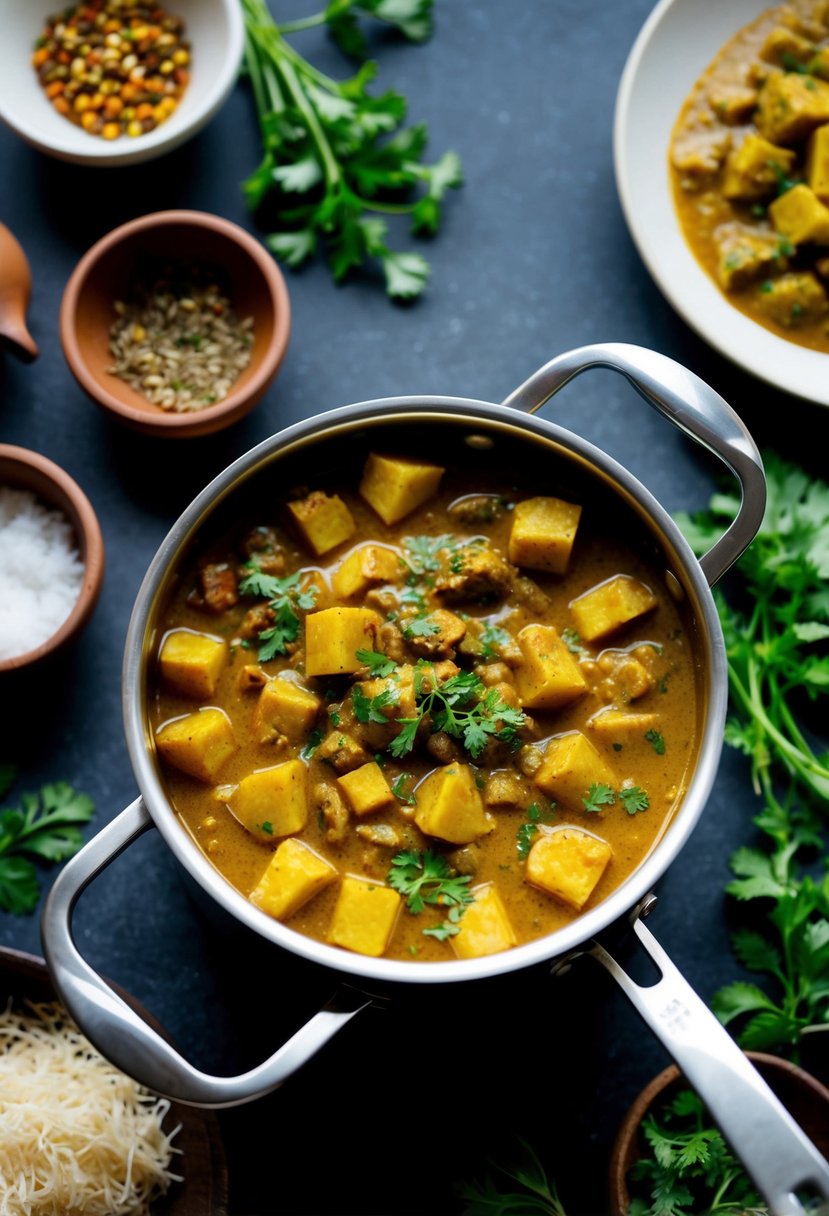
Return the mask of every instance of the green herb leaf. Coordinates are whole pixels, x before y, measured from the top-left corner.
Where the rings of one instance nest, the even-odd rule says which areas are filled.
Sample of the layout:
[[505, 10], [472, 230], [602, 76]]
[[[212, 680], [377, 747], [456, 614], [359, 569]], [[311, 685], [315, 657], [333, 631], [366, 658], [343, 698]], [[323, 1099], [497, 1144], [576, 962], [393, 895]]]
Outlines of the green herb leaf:
[[647, 792], [636, 786], [626, 786], [619, 789], [619, 798], [628, 814], [633, 815], [648, 809], [650, 804]]
[[657, 755], [664, 755], [665, 751], [665, 744], [664, 737], [656, 729], [650, 728], [645, 734], [645, 739], [652, 745], [653, 749]]
[[410, 914], [419, 915], [427, 905], [438, 905], [458, 909], [458, 915], [475, 899], [469, 890], [470, 876], [456, 874], [444, 856], [428, 850], [423, 851], [410, 850], [397, 853], [391, 860], [391, 866], [387, 878], [390, 885], [406, 898], [406, 905]]
[[374, 678], [386, 678], [392, 675], [397, 669], [397, 663], [381, 653], [364, 649], [356, 650], [356, 658], [370, 669], [370, 675]]
[[599, 813], [603, 806], [611, 805], [615, 804], [616, 796], [613, 790], [610, 786], [599, 783], [593, 783], [590, 788], [587, 796], [581, 799], [585, 810], [592, 813]]
[[72, 856], [82, 845], [83, 839], [77, 825], [88, 822], [94, 813], [94, 807], [88, 796], [75, 790], [64, 781], [43, 785], [39, 794], [24, 794], [19, 808], [0, 809], [0, 907], [15, 914], [31, 911], [36, 905], [39, 895], [37, 872], [30, 858], [49, 863], [58, 862]]

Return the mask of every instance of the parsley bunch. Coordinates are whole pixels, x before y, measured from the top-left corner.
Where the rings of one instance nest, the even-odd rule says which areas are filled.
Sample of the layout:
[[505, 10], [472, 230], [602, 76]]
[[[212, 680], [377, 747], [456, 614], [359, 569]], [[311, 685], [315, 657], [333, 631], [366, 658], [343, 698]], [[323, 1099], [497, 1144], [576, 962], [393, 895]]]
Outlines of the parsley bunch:
[[[829, 755], [814, 748], [794, 717], [791, 700], [801, 693], [824, 708], [829, 686], [829, 655], [825, 646], [829, 635], [829, 483], [808, 477], [803, 470], [769, 453], [764, 456], [768, 487], [768, 503], [761, 528], [736, 567], [736, 590], [729, 599], [717, 588], [715, 596], [726, 642], [731, 699], [736, 713], [727, 724], [726, 741], [751, 759], [755, 788], [767, 798], [773, 797], [773, 773], [776, 766], [788, 774], [802, 791], [822, 799], [829, 798]], [[740, 500], [732, 494], [714, 494], [706, 511], [676, 518], [695, 552], [700, 554], [710, 549], [737, 513]]]
[[422, 930], [423, 934], [442, 940], [459, 933], [458, 923], [466, 907], [475, 900], [469, 889], [470, 875], [457, 875], [443, 855], [428, 850], [422, 851], [408, 850], [396, 854], [392, 859], [388, 879], [390, 886], [406, 897], [407, 910], [416, 916], [425, 910], [426, 905], [437, 905], [448, 908], [448, 917], [442, 924]]
[[481, 678], [472, 672], [460, 672], [440, 682], [431, 663], [420, 660], [414, 670], [414, 684], [417, 712], [414, 717], [396, 719], [403, 728], [388, 747], [393, 756], [399, 758], [412, 750], [420, 723], [428, 716], [435, 731], [443, 731], [451, 736], [462, 740], [463, 745], [473, 758], [479, 757], [491, 736], [510, 743], [518, 742], [518, 731], [525, 721], [524, 711], [508, 706], [495, 687], [486, 689]]
[[[83, 839], [77, 825], [90, 821], [94, 811], [92, 800], [63, 781], [44, 785], [39, 793], [24, 794], [21, 798], [19, 807], [0, 808], [0, 908], [17, 915], [32, 911], [37, 904], [40, 891], [35, 861], [55, 863], [72, 856], [82, 845]], [[0, 771], [0, 796], [5, 796], [15, 780], [16, 773], [12, 766], [1, 766]]]
[[274, 625], [259, 631], [258, 659], [263, 663], [286, 653], [288, 644], [296, 640], [299, 633], [300, 619], [296, 610], [309, 611], [314, 607], [318, 588], [312, 585], [304, 591], [299, 588], [300, 571], [284, 578], [264, 574], [253, 557], [245, 566], [246, 575], [239, 584], [239, 594], [266, 598], [269, 602], [268, 606], [274, 614]]
[[391, 25], [411, 41], [424, 42], [431, 34], [431, 0], [330, 0], [323, 12], [298, 22], [276, 24], [264, 0], [242, 0], [246, 27], [246, 64], [258, 115], [264, 152], [262, 162], [242, 185], [249, 205], [257, 209], [266, 198], [276, 215], [277, 229], [265, 240], [270, 249], [291, 267], [300, 266], [323, 244], [334, 280], [339, 282], [369, 259], [380, 262], [389, 296], [408, 300], [421, 294], [429, 275], [429, 264], [420, 254], [390, 250], [386, 215], [407, 217], [412, 234], [431, 237], [440, 225], [442, 201], [447, 190], [462, 185], [462, 172], [458, 154], [448, 151], [433, 165], [422, 160], [429, 134], [424, 123], [405, 128], [406, 99], [392, 90], [376, 97], [367, 90], [376, 73], [376, 64], [367, 60], [353, 77], [339, 82], [322, 73], [295, 50], [283, 35], [324, 24], [345, 53], [361, 58], [366, 48], [356, 14], [367, 15]]

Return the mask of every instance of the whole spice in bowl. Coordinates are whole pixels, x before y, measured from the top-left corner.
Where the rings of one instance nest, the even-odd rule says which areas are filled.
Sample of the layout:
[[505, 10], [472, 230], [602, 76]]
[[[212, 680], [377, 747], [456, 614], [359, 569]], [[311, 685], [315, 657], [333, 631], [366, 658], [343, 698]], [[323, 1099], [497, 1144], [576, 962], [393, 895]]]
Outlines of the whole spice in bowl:
[[31, 61], [47, 97], [56, 111], [91, 134], [112, 141], [123, 135], [138, 137], [155, 129], [175, 111], [189, 82], [190, 44], [183, 38], [184, 22], [157, 5], [118, 0], [87, 0], [46, 19]]
[[201, 409], [224, 399], [234, 382], [250, 363], [253, 338], [253, 317], [240, 319], [217, 280], [221, 277], [210, 268], [169, 264], [139, 280], [127, 301], [115, 301], [116, 319], [110, 330], [110, 349], [115, 361], [110, 371], [165, 410], [183, 412]]

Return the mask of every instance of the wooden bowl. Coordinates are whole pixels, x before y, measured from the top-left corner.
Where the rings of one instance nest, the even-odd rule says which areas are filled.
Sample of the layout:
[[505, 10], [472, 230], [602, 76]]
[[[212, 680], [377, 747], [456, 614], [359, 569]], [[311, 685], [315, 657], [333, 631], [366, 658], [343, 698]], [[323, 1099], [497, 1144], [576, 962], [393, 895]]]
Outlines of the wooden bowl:
[[[175, 1157], [172, 1169], [183, 1176], [183, 1182], [172, 1184], [166, 1196], [152, 1205], [155, 1216], [226, 1216], [228, 1179], [224, 1151], [220, 1136], [218, 1120], [214, 1112], [194, 1108], [172, 1103], [165, 1121], [165, 1127], [181, 1127], [173, 1142], [181, 1152], [181, 1158]], [[0, 946], [0, 1008], [5, 1008], [9, 998], [16, 1006], [26, 1001], [53, 1001], [57, 999], [43, 958]], [[139, 1006], [134, 999], [119, 989], [120, 994], [137, 1010]], [[157, 1027], [146, 1010], [140, 1010], [141, 1014]]]
[[[291, 326], [290, 300], [284, 279], [272, 256], [248, 232], [220, 217], [198, 211], [169, 211], [149, 214], [129, 222], [108, 233], [83, 256], [67, 282], [60, 311], [60, 334], [65, 355], [76, 380], [96, 403], [124, 423], [148, 435], [183, 438], [212, 433], [235, 422], [253, 408], [273, 381], [287, 349]], [[254, 317], [252, 359], [223, 400], [196, 411], [181, 413], [165, 411], [110, 372], [109, 332], [115, 316], [114, 302], [123, 296], [132, 275], [145, 257], [216, 269], [226, 277], [230, 296], [239, 317]]]
[[[829, 1157], [829, 1090], [807, 1072], [786, 1060], [769, 1054], [748, 1051], [747, 1056], [822, 1155]], [[613, 1146], [609, 1166], [609, 1216], [628, 1216], [631, 1199], [627, 1185], [628, 1171], [640, 1155], [642, 1144], [640, 1138], [642, 1122], [647, 1115], [687, 1083], [677, 1067], [672, 1064], [649, 1082], [636, 1098], [622, 1121]]]
[[105, 559], [103, 538], [97, 517], [87, 497], [74, 480], [55, 463], [34, 451], [10, 445], [0, 444], [0, 484], [32, 492], [45, 506], [60, 510], [73, 526], [79, 553], [84, 565], [84, 577], [79, 595], [71, 612], [56, 632], [34, 649], [7, 659], [0, 659], [0, 673], [24, 667], [52, 654], [74, 637], [87, 623], [96, 605], [103, 581]]

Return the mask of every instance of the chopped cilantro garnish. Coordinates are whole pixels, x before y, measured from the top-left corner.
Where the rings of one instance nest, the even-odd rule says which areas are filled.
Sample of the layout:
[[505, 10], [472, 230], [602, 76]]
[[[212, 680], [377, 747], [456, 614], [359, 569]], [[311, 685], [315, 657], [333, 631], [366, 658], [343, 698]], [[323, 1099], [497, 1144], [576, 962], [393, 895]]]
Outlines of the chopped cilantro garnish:
[[661, 733], [652, 728], [645, 732], [644, 737], [652, 746], [657, 755], [664, 755], [666, 748], [664, 738]]
[[397, 668], [396, 662], [381, 653], [364, 649], [355, 651], [356, 658], [370, 669], [371, 676], [375, 678], [385, 678], [391, 675]]
[[633, 815], [637, 813], [648, 809], [650, 804], [648, 794], [643, 790], [636, 786], [622, 787], [619, 791], [619, 797], [625, 809], [629, 815]]
[[587, 797], [581, 800], [586, 811], [594, 813], [599, 813], [604, 805], [613, 805], [615, 802], [615, 794], [612, 788], [605, 784], [595, 783], [590, 786]]

